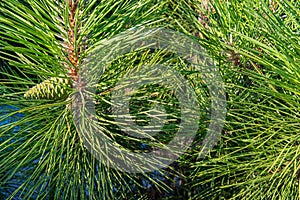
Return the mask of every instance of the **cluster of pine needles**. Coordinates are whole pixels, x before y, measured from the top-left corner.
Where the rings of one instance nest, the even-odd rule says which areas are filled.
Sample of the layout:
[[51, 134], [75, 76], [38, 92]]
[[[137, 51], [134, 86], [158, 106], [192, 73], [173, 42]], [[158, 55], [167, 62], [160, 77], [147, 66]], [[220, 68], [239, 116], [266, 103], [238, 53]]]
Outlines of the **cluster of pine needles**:
[[[300, 193], [300, 37], [300, 2], [296, 0], [172, 0], [160, 1], [146, 0], [142, 1], [122, 0], [9, 0], [0, 2], [0, 198], [7, 199], [300, 199]], [[173, 53], [160, 50], [144, 49], [128, 53], [118, 58], [105, 67], [96, 87], [97, 91], [95, 99], [98, 122], [108, 137], [118, 145], [136, 152], [149, 152], [172, 140], [180, 125], [180, 105], [170, 90], [154, 84], [140, 88], [129, 103], [131, 115], [135, 116], [136, 123], [143, 126], [151, 122], [150, 117], [162, 114], [152, 106], [160, 103], [166, 112], [164, 128], [153, 140], [130, 137], [120, 129], [111, 109], [111, 95], [118, 81], [129, 71], [145, 65], [164, 64], [179, 72], [191, 85], [203, 110], [199, 115], [199, 128], [193, 143], [183, 155], [169, 166], [152, 172], [133, 174], [120, 171], [101, 162], [90, 153], [83, 143], [74, 122], [72, 111], [72, 96], [76, 91], [80, 68], [97, 47], [125, 30], [142, 25], [148, 27], [163, 27], [184, 34], [203, 47], [215, 62], [226, 88], [227, 113], [220, 140], [205, 157], [200, 157], [201, 149], [199, 145], [207, 132], [210, 114], [210, 101], [209, 92], [199, 72], [189, 65], [188, 61]]]

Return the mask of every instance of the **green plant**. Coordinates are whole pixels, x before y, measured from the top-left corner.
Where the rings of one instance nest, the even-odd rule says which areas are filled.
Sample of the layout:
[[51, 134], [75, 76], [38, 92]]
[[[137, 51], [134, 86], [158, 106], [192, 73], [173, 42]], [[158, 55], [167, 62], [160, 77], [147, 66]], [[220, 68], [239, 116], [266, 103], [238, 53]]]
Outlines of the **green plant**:
[[[5, 198], [44, 199], [182, 199], [299, 199], [299, 130], [299, 66], [300, 61], [299, 26], [299, 1], [271, 0], [219, 1], [215, 0], [165, 1], [90, 1], [11, 0], [0, 3], [0, 55], [1, 61], [0, 100], [0, 195]], [[207, 49], [216, 62], [226, 86], [227, 98], [227, 116], [222, 138], [206, 157], [200, 159], [202, 141], [210, 121], [208, 113], [204, 112], [199, 121], [199, 130], [193, 144], [183, 156], [168, 167], [151, 173], [131, 174], [118, 171], [103, 164], [93, 157], [83, 144], [74, 124], [72, 112], [72, 95], [76, 94], [75, 86], [79, 78], [78, 71], [85, 62], [87, 57], [100, 45], [125, 30], [141, 24], [151, 27], [164, 26], [184, 33]], [[181, 73], [192, 85], [203, 108], [208, 109], [210, 100], [208, 91], [200, 75], [183, 59], [169, 52], [150, 49], [142, 49], [127, 54], [114, 60], [105, 70], [97, 84], [96, 111], [101, 125], [109, 137], [123, 146], [137, 152], [149, 152], [164, 142], [168, 142], [177, 129], [180, 116], [178, 102], [172, 93], [167, 89], [154, 84], [139, 88], [139, 92], [133, 95], [130, 104], [130, 114], [134, 115], [138, 125], [147, 125], [151, 121], [149, 117], [153, 112], [159, 115], [160, 109], [152, 109], [154, 104], [166, 101], [164, 108], [168, 114], [167, 118], [168, 126], [164, 126], [164, 134], [154, 140], [132, 138], [122, 132], [113, 119], [110, 102], [112, 91], [123, 75], [146, 64], [167, 64]], [[15, 118], [8, 125], [3, 122]]]
[[[8, 108], [1, 110], [1, 122], [21, 112], [25, 117], [8, 124], [2, 123], [0, 127], [0, 138], [2, 138], [0, 145], [1, 159], [0, 165], [1, 195], [5, 198], [21, 197], [25, 199], [35, 198], [42, 199], [81, 199], [88, 198], [93, 199], [130, 198], [129, 194], [139, 188], [143, 189], [140, 176], [149, 179], [147, 174], [134, 177], [109, 168], [97, 161], [86, 149], [81, 142], [78, 134], [73, 123], [73, 117], [70, 110], [71, 96], [74, 91], [72, 87], [78, 79], [78, 71], [85, 57], [103, 40], [111, 37], [135, 25], [156, 23], [162, 20], [164, 4], [150, 1], [144, 1], [138, 4], [133, 1], [107, 1], [103, 2], [93, 1], [36, 1], [32, 0], [24, 1], [1, 1], [0, 16], [1, 25], [0, 30], [0, 55], [4, 62], [1, 68], [1, 106], [10, 105], [18, 110]], [[120, 76], [120, 70], [129, 67], [114, 64], [106, 74], [106, 85], [113, 76]], [[14, 127], [18, 127], [19, 131], [15, 131]]]
[[[178, 185], [175, 179], [181, 177], [180, 171], [176, 172], [176, 163], [172, 166], [150, 173], [132, 174], [119, 171], [96, 159], [92, 155], [84, 145], [74, 123], [72, 109], [76, 109], [76, 103], [72, 102], [72, 97], [77, 94], [76, 88], [80, 86], [80, 68], [97, 48], [100, 45], [123, 31], [138, 25], [157, 26], [165, 26], [168, 19], [167, 14], [174, 3], [155, 1], [105, 1], [101, 2], [94, 0], [89, 1], [81, 0], [59, 1], [43, 0], [39, 1], [31, 0], [1, 1], [0, 16], [0, 56], [3, 61], [1, 68], [1, 106], [11, 105], [1, 109], [0, 121], [3, 122], [19, 113], [23, 113], [23, 117], [7, 124], [1, 122], [0, 129], [0, 183], [0, 194], [6, 198], [11, 199], [19, 197], [23, 199], [113, 199], [160, 198], [180, 194], [176, 189]], [[149, 121], [149, 115], [159, 115], [161, 110], [151, 110], [152, 114], [146, 109], [165, 101], [164, 108], [167, 112], [166, 125], [158, 137], [150, 140], [140, 139], [130, 137], [122, 132], [113, 119], [110, 102], [111, 94], [114, 88], [123, 75], [138, 67], [159, 63], [168, 65], [179, 71], [192, 82], [197, 91], [197, 95], [202, 98], [204, 105], [207, 98], [202, 92], [206, 90], [200, 87], [202, 83], [193, 68], [181, 58], [169, 52], [147, 49], [141, 49], [116, 59], [106, 67], [96, 86], [96, 111], [99, 123], [109, 138], [113, 140], [116, 145], [121, 145], [133, 151], [149, 151], [163, 143], [168, 142], [178, 128], [179, 113], [177, 100], [167, 88], [159, 87], [154, 84], [139, 88], [139, 92], [134, 95], [130, 104], [131, 114], [135, 116], [137, 123], [147, 125]]]
[[199, 36], [209, 44], [211, 50], [215, 55], [219, 52], [219, 64], [223, 73], [224, 81], [227, 87], [228, 99], [227, 118], [221, 141], [217, 147], [213, 149], [209, 157], [192, 164], [195, 169], [193, 173], [194, 199], [210, 198], [217, 199], [299, 199], [299, 194], [299, 112], [299, 63], [300, 59], [299, 30], [299, 1], [210, 1], [207, 6], [201, 7], [199, 3], [189, 5], [197, 5], [198, 14], [192, 14], [196, 17], [192, 21], [198, 28]]

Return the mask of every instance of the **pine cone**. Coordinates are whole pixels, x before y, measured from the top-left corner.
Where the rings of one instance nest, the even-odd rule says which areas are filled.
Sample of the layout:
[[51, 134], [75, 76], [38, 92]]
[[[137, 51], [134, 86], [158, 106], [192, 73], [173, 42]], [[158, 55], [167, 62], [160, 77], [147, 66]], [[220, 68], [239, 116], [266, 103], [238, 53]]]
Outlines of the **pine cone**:
[[28, 90], [24, 95], [25, 98], [39, 99], [43, 99], [56, 100], [66, 98], [69, 92], [71, 87], [72, 87], [71, 82], [72, 81], [67, 78], [63, 78], [51, 77], [51, 78], [44, 81], [36, 85]]

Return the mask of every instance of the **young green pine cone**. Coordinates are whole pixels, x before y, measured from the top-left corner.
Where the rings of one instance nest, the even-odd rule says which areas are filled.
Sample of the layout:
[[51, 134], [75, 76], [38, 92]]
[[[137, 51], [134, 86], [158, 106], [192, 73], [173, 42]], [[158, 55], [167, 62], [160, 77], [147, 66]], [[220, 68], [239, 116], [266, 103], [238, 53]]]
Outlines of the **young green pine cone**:
[[39, 99], [43, 99], [56, 100], [66, 98], [69, 92], [71, 87], [72, 87], [71, 82], [72, 81], [67, 78], [62, 78], [52, 77], [36, 85], [28, 90], [24, 95], [25, 98]]

